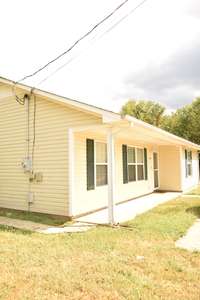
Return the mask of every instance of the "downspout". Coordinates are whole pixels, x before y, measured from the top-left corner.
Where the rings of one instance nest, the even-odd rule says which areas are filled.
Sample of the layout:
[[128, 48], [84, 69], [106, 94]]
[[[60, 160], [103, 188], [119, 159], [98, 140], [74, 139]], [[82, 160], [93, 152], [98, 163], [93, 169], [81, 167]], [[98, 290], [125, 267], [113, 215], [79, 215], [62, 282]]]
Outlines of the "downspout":
[[[27, 164], [31, 166], [32, 163], [30, 157], [30, 99], [28, 94], [27, 94], [24, 96], [26, 108], [26, 160]], [[28, 195], [27, 199], [28, 205], [28, 211], [30, 211], [30, 203], [29, 199], [31, 192], [31, 186], [30, 175], [29, 175], [28, 180]], [[30, 174], [31, 170], [30, 169], [29, 174]], [[29, 168], [32, 169], [32, 167]]]
[[29, 159], [30, 159], [30, 148], [29, 144], [30, 138], [30, 100], [28, 95], [26, 95], [24, 96], [26, 107], [26, 154], [27, 152], [26, 158]]
[[72, 128], [68, 128], [68, 214], [71, 219], [73, 216], [73, 210], [74, 192], [75, 189], [74, 184], [75, 177], [74, 174], [74, 133]]

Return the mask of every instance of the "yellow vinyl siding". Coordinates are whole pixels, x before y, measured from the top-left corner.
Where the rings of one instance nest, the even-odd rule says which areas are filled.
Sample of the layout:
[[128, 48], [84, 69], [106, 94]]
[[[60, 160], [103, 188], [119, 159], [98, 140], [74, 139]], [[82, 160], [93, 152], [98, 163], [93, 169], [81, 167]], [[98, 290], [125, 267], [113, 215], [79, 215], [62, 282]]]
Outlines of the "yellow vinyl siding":
[[160, 146], [159, 149], [159, 158], [160, 178], [160, 189], [163, 190], [180, 191], [181, 189], [181, 166], [180, 161], [181, 163], [180, 156], [180, 147], [172, 146]]
[[[90, 114], [69, 108], [65, 105], [61, 105], [51, 102], [46, 99], [37, 97], [36, 118], [36, 140], [34, 162], [34, 172], [42, 172], [43, 176], [43, 181], [39, 183], [34, 182], [29, 185], [29, 175], [24, 173], [21, 164], [26, 155], [26, 107], [18, 104], [13, 97], [2, 99], [3, 96], [6, 97], [11, 94], [10, 88], [0, 86], [0, 91], [0, 180], [0, 206], [24, 210], [28, 210], [28, 204], [27, 197], [29, 191], [34, 192], [34, 203], [30, 205], [30, 211], [62, 215], [68, 215], [68, 151], [67, 128], [75, 126], [100, 123], [101, 119]], [[30, 103], [30, 154], [31, 156], [33, 137], [33, 99]]]
[[[34, 161], [34, 172], [41, 172], [43, 176], [43, 182], [29, 182], [29, 175], [25, 174], [21, 165], [22, 161], [27, 155], [26, 135], [27, 125], [26, 107], [18, 104], [13, 97], [8, 97], [11, 93], [11, 89], [0, 85], [0, 206], [5, 207], [61, 215], [69, 215], [69, 180], [68, 175], [69, 171], [68, 150], [68, 128], [74, 127], [78, 128], [83, 125], [85, 129], [89, 125], [103, 125], [102, 119], [91, 112], [90, 114], [78, 109], [73, 109], [65, 104], [53, 102], [52, 99], [37, 96], [36, 119], [36, 139]], [[191, 178], [184, 179], [184, 152], [180, 147], [163, 145], [158, 146], [156, 138], [152, 138], [149, 143], [145, 143], [145, 135], [141, 132], [138, 139], [138, 130], [123, 129], [122, 133], [115, 135], [115, 182], [116, 194], [115, 199], [116, 203], [153, 192], [154, 188], [153, 167], [153, 151], [157, 151], [159, 156], [159, 175], [160, 189], [169, 190], [180, 190], [194, 185], [198, 180], [198, 165], [197, 152], [193, 152], [193, 174]], [[73, 216], [86, 213], [107, 206], [108, 202], [108, 190], [107, 185], [97, 187], [93, 190], [87, 191], [86, 146], [86, 139], [90, 138], [99, 141], [106, 142], [107, 131], [104, 125], [91, 131], [74, 132], [74, 190], [72, 204], [72, 210]], [[123, 184], [122, 144], [139, 147], [147, 148], [148, 157], [148, 180], [144, 180]], [[34, 111], [33, 98], [30, 102], [30, 157], [32, 152], [33, 136], [33, 121]], [[34, 192], [34, 200], [33, 204], [28, 205], [28, 192]]]

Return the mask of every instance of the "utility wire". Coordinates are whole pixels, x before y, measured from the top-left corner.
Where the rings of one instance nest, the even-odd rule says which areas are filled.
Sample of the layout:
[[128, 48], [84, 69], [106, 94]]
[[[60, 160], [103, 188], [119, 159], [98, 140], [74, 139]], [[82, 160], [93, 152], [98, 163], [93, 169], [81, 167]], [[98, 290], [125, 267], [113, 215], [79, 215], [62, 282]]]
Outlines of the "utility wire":
[[[10, 96], [2, 97], [1, 96], [0, 100], [4, 100], [13, 98], [15, 96], [12, 95], [8, 95]], [[21, 93], [20, 96], [24, 95], [24, 93]]]
[[77, 40], [66, 50], [50, 61], [38, 69], [34, 72], [30, 74], [25, 76], [21, 79], [16, 82], [16, 84], [25, 80], [29, 78], [34, 76], [56, 61], [68, 53], [78, 44], [95, 30], [103, 23], [116, 13], [119, 9], [123, 7], [129, 0], [125, 0], [120, 4], [110, 13], [100, 21], [87, 32]]
[[[103, 33], [102, 33], [98, 39], [98, 40], [100, 39], [115, 28], [117, 26], [125, 19], [135, 12], [138, 8], [142, 6], [144, 3], [148, 1], [149, 0], [144, 0], [141, 2], [129, 12], [121, 18], [114, 24]], [[54, 71], [47, 76], [38, 83], [37, 85], [40, 85], [45, 82], [59, 71], [68, 65], [78, 57], [81, 53], [73, 57], [69, 59], [69, 60], [59, 67]], [[94, 40], [92, 44], [95, 42]], [[86, 50], [89, 48], [88, 46]]]
[[21, 105], [25, 105], [25, 95], [23, 92], [23, 97], [22, 98], [17, 95], [16, 92], [16, 82], [12, 87], [13, 96], [14, 96], [16, 101]]
[[101, 38], [105, 35], [111, 31], [116, 27], [124, 20], [132, 14], [135, 13], [136, 10], [141, 7], [144, 3], [148, 1], [149, 0], [144, 0], [141, 2], [126, 14], [114, 24], [109, 28], [101, 35], [100, 34], [100, 38]]

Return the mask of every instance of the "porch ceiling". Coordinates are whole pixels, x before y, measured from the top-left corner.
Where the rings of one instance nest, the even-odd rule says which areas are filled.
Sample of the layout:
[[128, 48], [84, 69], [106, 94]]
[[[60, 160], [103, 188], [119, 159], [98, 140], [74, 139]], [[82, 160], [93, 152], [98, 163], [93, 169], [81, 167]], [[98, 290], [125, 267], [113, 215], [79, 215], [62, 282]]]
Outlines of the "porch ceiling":
[[161, 145], [177, 145], [177, 142], [170, 140], [172, 139], [167, 138], [162, 135], [151, 131], [147, 129], [141, 128], [134, 126], [133, 126], [119, 133], [117, 136], [120, 139], [124, 139], [129, 140], [137, 144], [138, 142], [138, 144]]
[[[127, 125], [117, 123], [113, 128], [113, 135], [114, 133], [116, 139], [128, 142], [127, 141], [131, 144], [136, 145], [138, 144], [143, 145], [176, 145], [177, 147], [177, 142], [173, 141], [170, 139], [160, 134], [155, 133], [150, 130], [134, 126], [130, 126], [130, 124], [125, 124]], [[108, 131], [109, 125], [105, 124], [103, 125], [99, 125], [86, 127], [86, 129], [82, 128], [82, 130], [76, 130], [74, 131], [84, 135], [86, 135], [84, 134], [91, 135], [90, 134], [94, 136], [95, 134], [96, 133], [104, 138], [106, 137]]]
[[97, 134], [106, 137], [109, 130], [107, 129], [111, 128], [116, 139], [124, 140], [129, 141], [133, 144], [156, 145], [162, 145], [171, 146], [169, 145], [178, 146], [184, 146], [189, 148], [196, 149], [200, 150], [200, 146], [193, 143], [184, 139], [174, 135], [161, 129], [143, 122], [139, 120], [134, 119], [133, 123], [129, 120], [123, 119], [123, 120], [111, 122], [107, 122], [102, 124], [96, 125], [95, 124], [80, 128], [74, 128], [74, 132], [80, 132], [85, 133], [91, 132], [94, 136], [94, 133], [99, 133]]

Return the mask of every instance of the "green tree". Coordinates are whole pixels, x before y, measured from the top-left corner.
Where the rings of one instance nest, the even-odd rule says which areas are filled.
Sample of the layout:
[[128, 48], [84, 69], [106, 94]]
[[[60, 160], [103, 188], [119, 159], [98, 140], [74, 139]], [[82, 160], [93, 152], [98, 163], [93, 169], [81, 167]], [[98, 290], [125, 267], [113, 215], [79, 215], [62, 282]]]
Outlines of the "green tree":
[[130, 100], [123, 106], [121, 111], [122, 115], [130, 115], [135, 117], [148, 123], [156, 126], [160, 126], [164, 112], [165, 112], [165, 107], [158, 103], [153, 101], [140, 101]]
[[165, 107], [158, 103], [153, 101], [141, 101], [129, 100], [122, 108], [121, 113], [124, 115], [128, 114], [155, 126], [157, 126], [167, 131], [184, 138], [189, 140], [195, 143], [200, 144], [200, 98], [196, 98], [192, 103], [183, 107], [179, 109], [174, 113], [170, 115], [165, 115]]
[[179, 109], [173, 114], [170, 116], [166, 116], [162, 119], [161, 126], [164, 129], [172, 133], [196, 143], [200, 144], [200, 98], [197, 98], [189, 105], [184, 106], [183, 108]]

